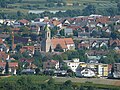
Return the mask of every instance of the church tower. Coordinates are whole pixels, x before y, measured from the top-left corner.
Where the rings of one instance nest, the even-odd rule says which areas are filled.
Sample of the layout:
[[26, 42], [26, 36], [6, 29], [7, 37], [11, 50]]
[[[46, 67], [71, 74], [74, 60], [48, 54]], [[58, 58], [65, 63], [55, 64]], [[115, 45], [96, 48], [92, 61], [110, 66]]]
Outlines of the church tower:
[[47, 24], [45, 27], [44, 27], [42, 40], [41, 45], [41, 51], [49, 52], [51, 45], [51, 32], [49, 27], [48, 26]]

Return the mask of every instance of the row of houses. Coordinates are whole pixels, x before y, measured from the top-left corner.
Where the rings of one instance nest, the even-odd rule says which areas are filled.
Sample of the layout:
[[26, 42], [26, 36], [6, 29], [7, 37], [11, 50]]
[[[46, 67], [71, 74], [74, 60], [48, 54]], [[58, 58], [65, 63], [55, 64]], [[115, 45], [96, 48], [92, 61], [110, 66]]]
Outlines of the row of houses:
[[[108, 77], [108, 75], [111, 71], [112, 65], [99, 63], [91, 63], [79, 62], [79, 59], [75, 58], [77, 59], [69, 60], [64, 60], [64, 64], [68, 67], [68, 69], [72, 70], [72, 72], [73, 72], [77, 75], [75, 76], [82, 77]], [[59, 62], [54, 60], [49, 60], [51, 61], [48, 61], [43, 64], [43, 68], [46, 69], [53, 69], [60, 70], [60, 66], [61, 66]]]
[[[119, 67], [120, 69], [120, 63], [109, 64], [95, 63], [91, 63], [79, 62], [79, 59], [76, 58], [72, 60], [64, 60], [64, 64], [67, 65], [68, 69], [69, 70], [73, 70], [71, 71], [75, 73], [75, 76], [80, 77], [100, 77], [115, 78], [120, 78], [120, 72]], [[44, 62], [43, 66], [44, 70], [48, 73], [49, 76], [50, 71], [52, 71], [53, 69], [54, 75], [62, 76], [66, 76], [68, 75], [68, 71], [64, 70], [60, 70], [61, 66], [59, 62], [60, 61], [50, 60], [46, 62]]]

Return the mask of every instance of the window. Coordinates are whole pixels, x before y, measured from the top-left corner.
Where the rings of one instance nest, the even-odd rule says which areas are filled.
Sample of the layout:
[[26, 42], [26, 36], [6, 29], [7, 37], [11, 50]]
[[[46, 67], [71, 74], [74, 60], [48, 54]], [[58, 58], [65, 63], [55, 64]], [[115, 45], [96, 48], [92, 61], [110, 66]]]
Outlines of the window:
[[49, 38], [49, 34], [48, 32], [48, 36]]

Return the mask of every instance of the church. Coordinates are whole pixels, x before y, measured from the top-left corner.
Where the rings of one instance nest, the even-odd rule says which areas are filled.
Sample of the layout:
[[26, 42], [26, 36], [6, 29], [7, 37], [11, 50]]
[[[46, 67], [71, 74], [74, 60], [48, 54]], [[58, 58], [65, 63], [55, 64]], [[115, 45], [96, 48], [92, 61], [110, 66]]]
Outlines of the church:
[[42, 33], [43, 35], [42, 34], [43, 38], [42, 36], [41, 47], [41, 51], [48, 52], [51, 50], [51, 52], [54, 52], [54, 50], [58, 44], [61, 46], [64, 52], [68, 50], [74, 50], [75, 49], [75, 45], [72, 38], [51, 38], [51, 31], [48, 25], [45, 25], [45, 26]]

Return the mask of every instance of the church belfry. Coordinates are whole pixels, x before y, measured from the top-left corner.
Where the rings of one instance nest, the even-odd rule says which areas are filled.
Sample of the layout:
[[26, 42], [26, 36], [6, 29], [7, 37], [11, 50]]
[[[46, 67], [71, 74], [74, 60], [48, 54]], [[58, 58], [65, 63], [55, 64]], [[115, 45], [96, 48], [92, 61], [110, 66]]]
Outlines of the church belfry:
[[44, 28], [44, 30], [42, 34], [43, 34], [43, 36], [41, 44], [41, 50], [47, 52], [49, 52], [51, 44], [51, 31], [47, 24], [46, 24]]

